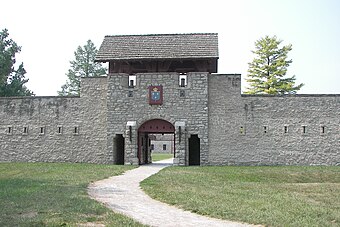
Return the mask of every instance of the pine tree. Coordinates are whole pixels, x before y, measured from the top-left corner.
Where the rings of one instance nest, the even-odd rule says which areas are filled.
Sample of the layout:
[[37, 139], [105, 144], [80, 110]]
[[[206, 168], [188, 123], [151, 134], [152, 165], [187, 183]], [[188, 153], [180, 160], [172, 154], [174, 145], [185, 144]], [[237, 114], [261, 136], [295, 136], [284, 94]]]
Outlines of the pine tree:
[[28, 81], [28, 79], [25, 79], [26, 70], [25, 70], [22, 62], [15, 70], [15, 64], [16, 62], [15, 55], [21, 51], [21, 47], [16, 44], [13, 40], [8, 38], [9, 34], [7, 29], [3, 29], [0, 33], [0, 96], [29, 96], [34, 95], [33, 92], [28, 89], [25, 85]]
[[283, 40], [278, 40], [275, 35], [272, 37], [266, 36], [260, 39], [255, 42], [255, 51], [251, 51], [257, 56], [253, 60], [249, 65], [248, 74], [246, 80], [249, 84], [248, 90], [244, 93], [249, 94], [295, 94], [305, 84], [300, 84], [295, 87], [295, 76], [285, 78], [287, 71], [288, 66], [292, 63], [292, 60], [287, 60], [288, 53], [293, 49], [291, 44], [284, 46], [281, 48], [279, 47]]
[[70, 61], [71, 66], [67, 74], [68, 79], [65, 84], [61, 86], [61, 91], [58, 91], [58, 94], [62, 96], [73, 95], [80, 95], [80, 77], [92, 77], [101, 75], [106, 74], [106, 68], [102, 67], [101, 63], [94, 62], [97, 51], [98, 51], [92, 41], [88, 40], [86, 45], [82, 47], [78, 46], [77, 50], [74, 52], [75, 60]]

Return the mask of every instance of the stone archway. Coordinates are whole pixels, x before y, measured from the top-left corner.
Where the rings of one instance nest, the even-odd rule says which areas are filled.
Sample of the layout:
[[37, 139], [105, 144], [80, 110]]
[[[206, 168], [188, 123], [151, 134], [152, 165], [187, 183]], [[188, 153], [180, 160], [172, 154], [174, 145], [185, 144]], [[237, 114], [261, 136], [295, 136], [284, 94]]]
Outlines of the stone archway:
[[[175, 126], [171, 123], [165, 120], [159, 119], [153, 119], [143, 123], [138, 129], [138, 151], [137, 155], [139, 162], [139, 164], [146, 164], [151, 162], [151, 140], [149, 136], [151, 134], [173, 134], [174, 138], [175, 136]], [[175, 139], [173, 139], [174, 154], [175, 156]]]

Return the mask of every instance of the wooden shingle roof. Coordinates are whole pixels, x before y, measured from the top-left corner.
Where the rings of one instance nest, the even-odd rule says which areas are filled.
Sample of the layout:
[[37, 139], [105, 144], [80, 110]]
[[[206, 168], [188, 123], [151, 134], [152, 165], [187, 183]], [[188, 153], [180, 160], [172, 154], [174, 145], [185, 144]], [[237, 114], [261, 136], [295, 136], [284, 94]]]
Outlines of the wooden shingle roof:
[[126, 60], [142, 60], [165, 59], [218, 59], [218, 33], [192, 33], [190, 34], [165, 34], [143, 35], [127, 35], [105, 36], [104, 40], [97, 54], [95, 61], [100, 62]]

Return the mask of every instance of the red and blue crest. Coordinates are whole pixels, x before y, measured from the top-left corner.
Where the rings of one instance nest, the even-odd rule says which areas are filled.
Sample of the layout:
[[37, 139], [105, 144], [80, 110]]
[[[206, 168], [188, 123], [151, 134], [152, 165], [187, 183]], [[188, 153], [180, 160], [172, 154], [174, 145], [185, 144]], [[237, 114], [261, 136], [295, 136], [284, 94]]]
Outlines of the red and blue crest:
[[162, 105], [163, 101], [163, 91], [162, 86], [149, 86], [149, 104], [152, 105]]

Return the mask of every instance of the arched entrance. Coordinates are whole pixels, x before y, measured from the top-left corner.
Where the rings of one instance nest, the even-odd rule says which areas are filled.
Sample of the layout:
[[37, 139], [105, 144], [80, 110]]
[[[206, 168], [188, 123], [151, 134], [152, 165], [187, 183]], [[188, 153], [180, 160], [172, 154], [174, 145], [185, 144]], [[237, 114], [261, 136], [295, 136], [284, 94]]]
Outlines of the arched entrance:
[[[139, 128], [138, 131], [138, 156], [139, 164], [146, 164], [151, 162], [151, 152], [152, 148], [151, 143], [151, 139], [154, 139], [155, 136], [160, 135], [166, 135], [173, 136], [172, 142], [173, 152], [175, 155], [174, 140], [175, 134], [175, 129], [174, 125], [169, 122], [165, 120], [159, 119], [155, 119], [144, 122]], [[166, 150], [166, 143], [165, 146], [163, 144], [163, 149], [165, 148]]]

